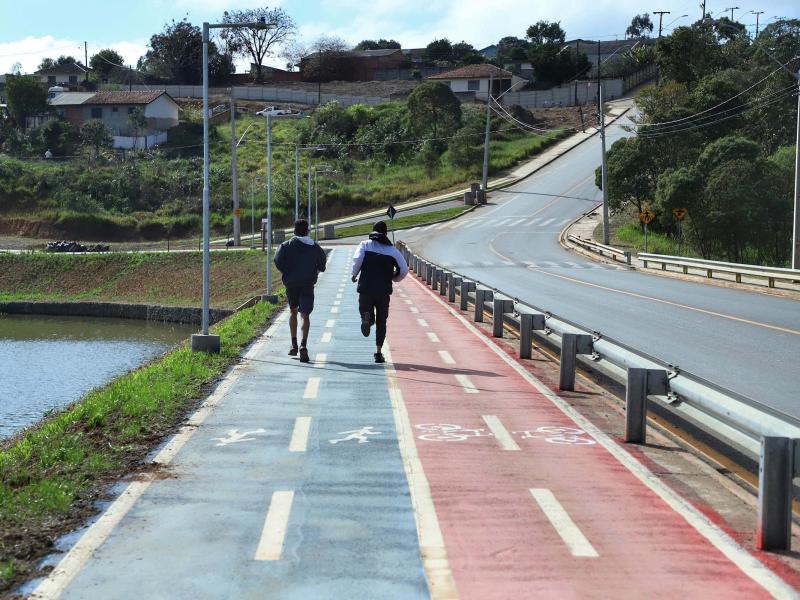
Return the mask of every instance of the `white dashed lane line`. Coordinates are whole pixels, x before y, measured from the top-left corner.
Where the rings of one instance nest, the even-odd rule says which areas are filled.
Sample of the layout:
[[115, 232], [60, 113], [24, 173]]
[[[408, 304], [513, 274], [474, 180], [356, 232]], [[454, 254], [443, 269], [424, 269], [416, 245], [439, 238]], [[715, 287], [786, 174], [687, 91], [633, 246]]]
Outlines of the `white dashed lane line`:
[[462, 387], [466, 393], [474, 394], [479, 392], [478, 388], [472, 383], [468, 376], [461, 374], [456, 374], [455, 377], [458, 382]]
[[440, 340], [437, 334], [433, 332], [427, 332], [427, 336], [431, 342], [436, 343], [440, 343]]
[[275, 491], [273, 493], [260, 540], [255, 555], [254, 559], [261, 561], [276, 561], [281, 559], [284, 542], [292, 507], [294, 491]]
[[504, 450], [515, 451], [520, 451], [521, 449], [512, 436], [496, 415], [483, 415], [482, 418], [494, 436], [497, 441]]
[[305, 452], [307, 448], [312, 416], [302, 416], [295, 419], [295, 423], [289, 446], [289, 452]]
[[599, 557], [598, 553], [571, 518], [567, 512], [555, 497], [551, 490], [543, 488], [531, 488], [529, 491], [556, 531], [567, 546], [574, 557], [593, 558]]
[[457, 364], [449, 352], [445, 350], [439, 350], [438, 353], [440, 357], [445, 364], [452, 365]]
[[314, 399], [317, 397], [319, 389], [320, 381], [320, 377], [310, 377], [307, 383], [304, 393], [303, 398], [306, 399]]
[[327, 331], [325, 332], [324, 332], [320, 340], [320, 343], [330, 343], [332, 338], [332, 333]]
[[417, 319], [418, 323], [421, 327], [425, 327], [425, 328], [429, 327], [428, 323], [427, 322], [425, 319]]

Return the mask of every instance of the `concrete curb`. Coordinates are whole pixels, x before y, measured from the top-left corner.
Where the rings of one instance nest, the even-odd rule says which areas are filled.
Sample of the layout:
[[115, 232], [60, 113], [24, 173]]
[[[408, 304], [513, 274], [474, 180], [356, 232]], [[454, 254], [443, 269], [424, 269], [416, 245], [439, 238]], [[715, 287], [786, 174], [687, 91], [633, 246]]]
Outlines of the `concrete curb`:
[[[415, 225], [394, 229], [395, 232], [405, 231], [421, 227], [427, 227], [433, 225], [451, 221], [459, 218], [476, 210], [480, 205], [474, 205], [467, 209], [456, 215], [418, 225]], [[322, 239], [321, 242], [330, 241], [346, 240], [353, 237], [359, 237], [357, 234], [352, 236], [344, 236], [340, 238], [338, 237], [330, 240]]]
[[[22, 315], [40, 315], [124, 318], [151, 321], [171, 322], [191, 324], [201, 324], [201, 309], [197, 307], [176, 307], [140, 304], [133, 304], [102, 302], [41, 302], [15, 301], [0, 303], [0, 313]], [[210, 309], [210, 320], [213, 324], [235, 313], [234, 309]]]

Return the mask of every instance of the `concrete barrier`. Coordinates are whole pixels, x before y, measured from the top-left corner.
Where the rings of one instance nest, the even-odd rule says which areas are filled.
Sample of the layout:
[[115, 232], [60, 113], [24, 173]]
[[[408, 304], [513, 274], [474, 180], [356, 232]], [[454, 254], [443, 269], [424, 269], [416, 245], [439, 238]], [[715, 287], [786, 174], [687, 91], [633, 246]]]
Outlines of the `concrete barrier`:
[[[0, 313], [30, 315], [73, 316], [138, 319], [148, 321], [172, 322], [194, 324], [201, 324], [201, 309], [197, 307], [174, 307], [153, 305], [99, 302], [34, 302], [17, 301], [0, 303]], [[211, 309], [209, 314], [211, 323], [219, 321], [231, 315], [236, 311], [229, 309]]]

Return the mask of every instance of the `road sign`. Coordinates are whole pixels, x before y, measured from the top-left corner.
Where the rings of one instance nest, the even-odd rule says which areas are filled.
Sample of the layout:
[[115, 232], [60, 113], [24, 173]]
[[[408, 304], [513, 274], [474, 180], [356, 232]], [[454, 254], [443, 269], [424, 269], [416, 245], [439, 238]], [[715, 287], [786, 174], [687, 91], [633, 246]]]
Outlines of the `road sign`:
[[241, 208], [238, 207], [234, 209], [234, 214], [235, 216], [240, 217], [242, 213], [242, 212]]
[[390, 204], [386, 212], [386, 215], [391, 219], [393, 219], [397, 213], [397, 210]]
[[655, 217], [655, 213], [649, 208], [645, 208], [639, 215], [640, 221], [648, 225]]
[[684, 208], [673, 208], [672, 211], [673, 214], [678, 221], [683, 220], [687, 213], [688, 213], [688, 209]]

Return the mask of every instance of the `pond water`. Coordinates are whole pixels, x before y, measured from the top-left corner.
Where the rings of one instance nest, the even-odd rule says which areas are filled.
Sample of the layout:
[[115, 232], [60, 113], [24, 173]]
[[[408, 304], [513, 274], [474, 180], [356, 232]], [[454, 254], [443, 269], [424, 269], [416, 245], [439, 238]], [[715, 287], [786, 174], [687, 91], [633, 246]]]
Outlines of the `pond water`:
[[186, 340], [198, 328], [193, 325], [150, 322], [130, 319], [13, 315], [0, 315], [0, 440], [21, 429], [35, 423], [52, 410], [61, 408], [78, 399], [87, 392], [163, 353], [174, 345]]

